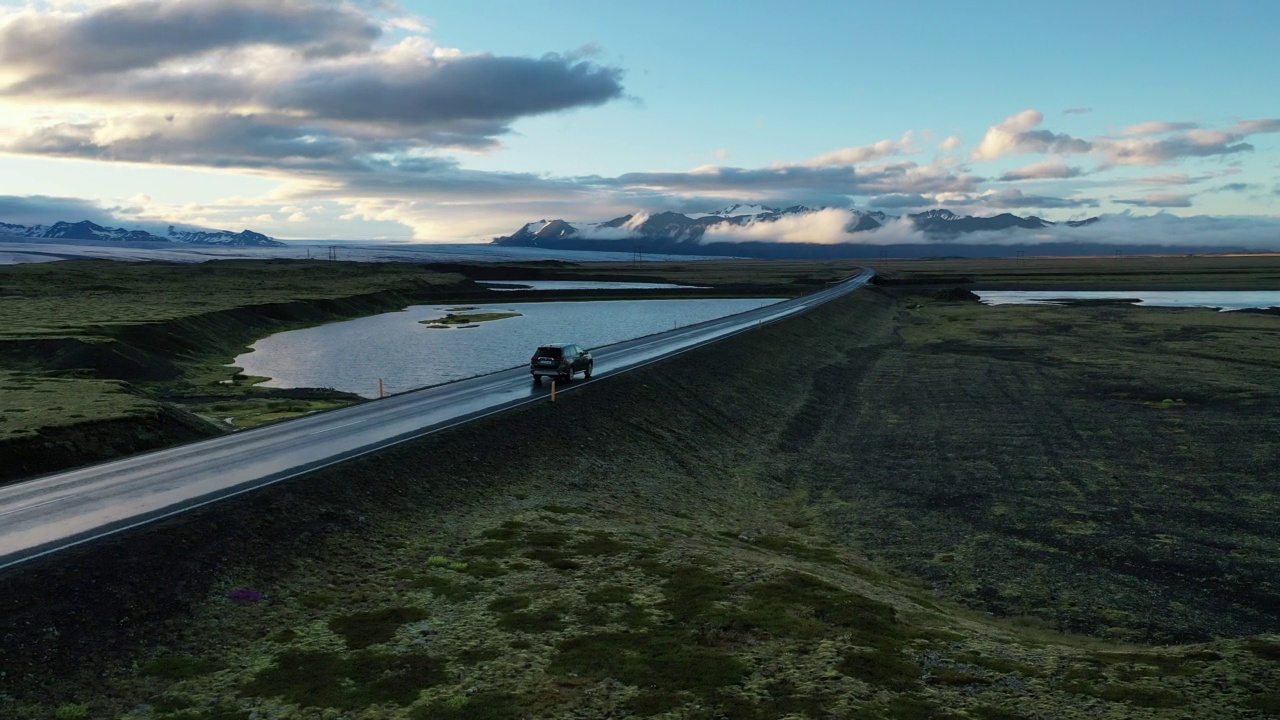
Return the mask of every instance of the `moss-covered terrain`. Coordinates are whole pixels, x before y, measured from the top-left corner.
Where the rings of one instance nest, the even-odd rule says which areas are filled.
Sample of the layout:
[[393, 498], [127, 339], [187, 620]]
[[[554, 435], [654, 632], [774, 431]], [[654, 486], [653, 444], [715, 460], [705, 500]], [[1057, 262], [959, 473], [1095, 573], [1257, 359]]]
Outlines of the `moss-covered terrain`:
[[0, 717], [41, 718], [63, 713], [129, 719], [303, 717], [326, 718], [1258, 718], [1280, 713], [1280, 636], [1276, 636], [1275, 468], [1276, 368], [1264, 345], [1229, 356], [1220, 346], [1274, 342], [1280, 319], [1133, 308], [1000, 308], [869, 288], [801, 316], [611, 379], [581, 386], [548, 403], [497, 416], [0, 574]]
[[1049, 289], [1100, 290], [1280, 290], [1280, 254], [1159, 256], [1123, 256], [1118, 254], [1110, 257], [1029, 257], [917, 260], [884, 260], [877, 267], [893, 285], [953, 285], [958, 281], [973, 289], [1000, 290], [1045, 290]]
[[424, 320], [419, 322], [432, 328], [448, 328], [473, 327], [478, 323], [517, 317], [522, 314], [515, 312], [473, 312], [478, 308], [449, 308], [443, 317]]
[[357, 400], [331, 391], [280, 392], [259, 388], [227, 364], [246, 345], [273, 332], [401, 308], [414, 302], [473, 287], [467, 279], [406, 264], [370, 264], [266, 260], [187, 264], [80, 261], [0, 266], [0, 299], [5, 311], [0, 327], [0, 380], [4, 389], [4, 412], [0, 412], [0, 452], [8, 459], [0, 468], [0, 482], [168, 445]]

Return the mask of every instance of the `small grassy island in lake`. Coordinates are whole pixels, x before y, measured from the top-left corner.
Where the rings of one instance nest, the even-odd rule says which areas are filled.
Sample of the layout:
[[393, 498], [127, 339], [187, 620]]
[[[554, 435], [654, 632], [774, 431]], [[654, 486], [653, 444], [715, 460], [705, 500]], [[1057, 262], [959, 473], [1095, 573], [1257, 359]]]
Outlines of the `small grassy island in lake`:
[[449, 308], [444, 317], [419, 321], [431, 328], [446, 328], [464, 326], [474, 326], [474, 323], [504, 319], [514, 317], [519, 317], [522, 313], [512, 312], [472, 313], [468, 312], [479, 309], [474, 307]]

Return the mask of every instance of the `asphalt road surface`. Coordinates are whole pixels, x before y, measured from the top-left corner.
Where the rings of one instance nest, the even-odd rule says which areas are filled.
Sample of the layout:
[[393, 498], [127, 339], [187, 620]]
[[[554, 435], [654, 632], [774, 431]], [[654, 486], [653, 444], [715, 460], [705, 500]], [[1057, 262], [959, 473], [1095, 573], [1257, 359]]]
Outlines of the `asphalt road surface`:
[[[523, 404], [549, 401], [550, 382], [534, 386], [527, 367], [519, 367], [207, 440], [0, 487], [0, 569], [295, 476]], [[816, 293], [747, 312], [593, 350], [594, 378], [556, 387], [562, 393], [723, 338], [789, 317], [852, 291], [866, 283], [875, 273], [870, 270]]]

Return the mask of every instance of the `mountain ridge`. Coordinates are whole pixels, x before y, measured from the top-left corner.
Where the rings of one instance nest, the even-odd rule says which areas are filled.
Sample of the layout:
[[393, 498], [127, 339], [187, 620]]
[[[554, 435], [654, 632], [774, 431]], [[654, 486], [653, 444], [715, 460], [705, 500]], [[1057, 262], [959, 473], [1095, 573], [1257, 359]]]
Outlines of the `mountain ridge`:
[[[492, 245], [575, 251], [601, 251], [789, 259], [812, 259], [963, 256], [971, 257], [1048, 256], [1108, 256], [1162, 254], [1201, 254], [1280, 251], [1280, 226], [1242, 227], [1236, 218], [1149, 216], [1132, 217], [1126, 213], [1055, 222], [1032, 215], [1025, 217], [1006, 212], [986, 217], [962, 216], [942, 207], [902, 216], [877, 211], [799, 206], [785, 208], [733, 205], [718, 212], [683, 214], [669, 211], [651, 215], [641, 211], [601, 223], [542, 220], [524, 225], [513, 234], [490, 239]], [[843, 220], [836, 216], [806, 218], [802, 216], [832, 210], [848, 214]], [[813, 226], [813, 241], [803, 234]]]
[[103, 226], [87, 220], [76, 222], [58, 221], [49, 225], [23, 225], [0, 221], [0, 235], [26, 238], [59, 239], [104, 242], [108, 244], [139, 242], [156, 242], [198, 245], [240, 247], [282, 247], [287, 244], [265, 235], [246, 229], [237, 233], [225, 230], [181, 230], [169, 224], [167, 235], [161, 236], [142, 230], [128, 230], [123, 228]]
[[[721, 211], [687, 214], [668, 211], [652, 214], [629, 214], [601, 223], [573, 223], [560, 219], [527, 223], [511, 235], [493, 238], [490, 244], [518, 246], [536, 246], [548, 242], [582, 242], [593, 241], [605, 243], [627, 240], [661, 246], [666, 249], [694, 244], [701, 248], [723, 243], [704, 241], [703, 237], [710, 228], [723, 225], [744, 227], [756, 223], [774, 222], [790, 216], [801, 216], [831, 209], [823, 207], [814, 208], [798, 205], [783, 209], [735, 204]], [[943, 207], [899, 217], [876, 211], [845, 209], [853, 218], [844, 227], [845, 233], [854, 234], [876, 230], [893, 221], [907, 221], [927, 236], [953, 237], [964, 233], [1018, 229], [1032, 230], [1050, 227], [1057, 224], [1035, 216], [1022, 217], [1007, 212], [988, 217], [960, 216]], [[1095, 223], [1099, 218], [1065, 222], [1067, 227], [1079, 227]]]

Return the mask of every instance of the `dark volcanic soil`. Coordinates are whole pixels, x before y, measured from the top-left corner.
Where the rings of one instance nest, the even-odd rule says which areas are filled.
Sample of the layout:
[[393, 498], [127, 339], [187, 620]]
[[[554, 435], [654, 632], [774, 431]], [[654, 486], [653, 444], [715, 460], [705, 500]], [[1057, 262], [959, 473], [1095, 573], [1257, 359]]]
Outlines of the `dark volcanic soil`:
[[[1052, 634], [1048, 625], [1126, 640], [1189, 640], [1272, 632], [1277, 618], [1274, 469], [1257, 449], [1276, 438], [1274, 388], [1246, 398], [1234, 385], [1182, 412], [1133, 400], [1140, 385], [1159, 395], [1151, 376], [1119, 375], [1102, 385], [1097, 357], [1048, 358], [1031, 340], [1056, 346], [1064, 317], [1076, 319], [1073, 346], [1092, 347], [1089, 308], [1060, 308], [1021, 327], [1002, 316], [993, 336], [978, 305], [902, 298], [871, 287], [802, 316], [618, 377], [582, 384], [550, 402], [487, 419], [0, 574], [0, 717], [75, 716], [192, 717], [697, 717], [1252, 717], [1280, 705], [1280, 644], [1271, 638], [1220, 642], [1209, 648], [1134, 649]], [[1003, 615], [1034, 616], [1039, 622], [1002, 623]], [[1183, 386], [1195, 390], [1193, 371], [1183, 368]]]

